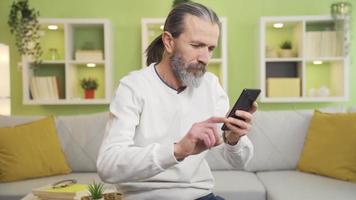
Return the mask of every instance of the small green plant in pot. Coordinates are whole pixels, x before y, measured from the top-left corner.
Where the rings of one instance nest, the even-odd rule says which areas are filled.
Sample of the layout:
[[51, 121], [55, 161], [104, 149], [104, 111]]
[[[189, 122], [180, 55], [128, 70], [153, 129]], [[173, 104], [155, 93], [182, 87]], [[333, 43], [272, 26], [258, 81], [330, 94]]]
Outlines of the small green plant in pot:
[[97, 80], [92, 78], [85, 78], [80, 81], [80, 84], [82, 88], [83, 88], [85, 93], [85, 97], [86, 99], [90, 99], [94, 98], [95, 91], [98, 87], [99, 86]]
[[95, 200], [104, 199], [103, 195], [104, 189], [104, 184], [102, 183], [97, 183], [94, 181], [93, 183], [88, 185], [88, 190], [90, 194], [90, 198], [93, 200]]
[[285, 40], [287, 41], [282, 42], [280, 45], [280, 57], [294, 57], [292, 50], [292, 45], [291, 41]]
[[289, 41], [284, 41], [280, 46], [281, 49], [292, 49], [292, 43]]

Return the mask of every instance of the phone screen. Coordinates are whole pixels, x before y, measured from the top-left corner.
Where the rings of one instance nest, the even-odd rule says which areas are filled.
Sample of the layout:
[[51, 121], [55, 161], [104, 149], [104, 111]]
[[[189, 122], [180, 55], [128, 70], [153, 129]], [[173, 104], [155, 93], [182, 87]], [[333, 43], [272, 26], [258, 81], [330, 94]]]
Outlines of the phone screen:
[[[249, 111], [251, 108], [254, 101], [256, 101], [256, 100], [259, 95], [261, 91], [260, 89], [246, 89], [245, 87], [241, 93], [238, 99], [235, 103], [233, 107], [230, 112], [229, 111], [228, 117], [232, 117], [243, 120], [242, 118], [236, 116], [235, 114], [236, 110], [238, 110]], [[224, 130], [229, 130], [227, 126], [224, 124], [221, 129]]]

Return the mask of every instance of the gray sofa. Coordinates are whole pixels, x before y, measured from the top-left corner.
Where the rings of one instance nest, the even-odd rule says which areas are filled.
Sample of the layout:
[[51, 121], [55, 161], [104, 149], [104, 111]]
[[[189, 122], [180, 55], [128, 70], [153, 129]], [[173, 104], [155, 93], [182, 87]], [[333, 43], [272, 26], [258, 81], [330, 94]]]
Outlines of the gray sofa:
[[[214, 176], [216, 180], [215, 192], [223, 196], [227, 199], [260, 200], [266, 199], [271, 200], [356, 200], [356, 183], [348, 182], [306, 173], [296, 170], [296, 167], [303, 148], [305, 138], [313, 112], [313, 110], [285, 110], [283, 111], [260, 111], [255, 114], [252, 128], [249, 134], [249, 137], [253, 143], [255, 148], [254, 156], [244, 171], [235, 170], [219, 156], [218, 149], [214, 149], [208, 153], [207, 160], [213, 171]], [[320, 110], [326, 112], [345, 112], [346, 110], [341, 107], [337, 108], [326, 108]], [[347, 110], [350, 112], [356, 112], [356, 106]]]
[[[255, 146], [255, 155], [245, 170], [235, 170], [219, 156], [219, 147], [208, 152], [207, 160], [212, 169], [216, 184], [214, 192], [222, 196], [227, 200], [241, 199], [246, 200], [350, 200], [356, 199], [356, 184], [301, 172], [295, 169], [304, 144], [304, 140], [313, 111], [309, 110], [291, 110], [287, 111], [260, 111], [255, 113], [254, 124], [249, 136]], [[45, 177], [6, 183], [0, 183], [0, 200], [20, 199], [31, 191], [31, 189], [55, 182], [62, 179], [73, 178], [84, 184], [100, 180], [96, 173], [96, 158], [108, 117], [108, 113], [99, 113], [98, 114], [71, 116], [62, 116], [56, 117], [57, 130], [63, 150], [73, 172], [67, 175]], [[0, 116], [0, 127], [15, 125], [41, 118], [40, 116], [26, 117], [15, 116], [11, 117]], [[342, 111], [337, 108], [326, 111]]]

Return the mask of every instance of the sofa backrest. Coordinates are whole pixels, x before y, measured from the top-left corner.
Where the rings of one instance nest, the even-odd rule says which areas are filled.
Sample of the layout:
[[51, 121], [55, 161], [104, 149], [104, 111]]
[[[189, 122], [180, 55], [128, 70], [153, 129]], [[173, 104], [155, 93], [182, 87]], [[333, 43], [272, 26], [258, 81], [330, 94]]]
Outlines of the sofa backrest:
[[[109, 116], [108, 112], [103, 113], [101, 113], [82, 115], [62, 116], [56, 117], [56, 123], [57, 133], [65, 156], [73, 172], [96, 172], [96, 161], [101, 143], [105, 132], [106, 123]], [[43, 118], [45, 116], [0, 116], [0, 127], [6, 127], [26, 123]]]
[[[283, 169], [295, 169], [300, 154], [304, 143], [304, 139], [312, 114], [312, 110], [296, 110], [294, 111], [259, 111], [254, 114], [254, 118], [251, 130], [248, 135], [254, 146], [254, 155], [248, 165], [246, 170], [251, 171], [261, 171]], [[214, 170], [218, 170], [233, 169], [232, 166], [222, 159], [219, 152], [220, 148], [215, 148], [209, 151], [206, 158], [210, 167]]]
[[[245, 170], [256, 172], [257, 171], [282, 170], [292, 170], [296, 168], [304, 143], [305, 138], [308, 130], [310, 121], [314, 111], [312, 110], [283, 110], [279, 111], [258, 111], [255, 113], [251, 130], [248, 135], [254, 146], [254, 155]], [[210, 167], [214, 170], [228, 170], [233, 169], [231, 165], [222, 159], [219, 148], [214, 148], [208, 152], [206, 159]], [[345, 112], [345, 107], [333, 107], [320, 109], [322, 112]]]
[[249, 137], [254, 145], [254, 155], [247, 167], [247, 171], [257, 171], [280, 170], [288, 170], [295, 169], [304, 144], [304, 141], [309, 125], [313, 112], [312, 110], [298, 110], [294, 111], [265, 111], [257, 112], [255, 116]]
[[[248, 136], [254, 145], [254, 156], [248, 165], [246, 170], [251, 171], [286, 170], [295, 169], [304, 144], [304, 140], [308, 129], [313, 110], [285, 110], [281, 111], [259, 111], [254, 114], [253, 126]], [[56, 123], [57, 131], [64, 153], [73, 172], [92, 172], [96, 171], [96, 161], [98, 153], [105, 131], [106, 124], [109, 117], [109, 112], [83, 115], [61, 116], [56, 117]], [[214, 148], [207, 153], [206, 159], [210, 167], [214, 170], [230, 170], [234, 168], [222, 158], [219, 148]], [[0, 127], [11, 126], [29, 122], [43, 118], [44, 116], [0, 116]], [[324, 112], [345, 112], [344, 108], [341, 107], [337, 108], [333, 108], [319, 109]], [[355, 106], [348, 110], [349, 112], [356, 111]]]
[[108, 120], [109, 116], [108, 112], [103, 112], [105, 113], [100, 113], [84, 115], [60, 116], [56, 118], [57, 128], [57, 132], [59, 136], [62, 148], [69, 164], [73, 172], [96, 172], [96, 162], [99, 150], [105, 131], [106, 124]]
[[0, 115], [0, 127], [8, 127], [15, 126], [21, 124], [27, 123], [44, 118], [44, 116], [8, 116]]

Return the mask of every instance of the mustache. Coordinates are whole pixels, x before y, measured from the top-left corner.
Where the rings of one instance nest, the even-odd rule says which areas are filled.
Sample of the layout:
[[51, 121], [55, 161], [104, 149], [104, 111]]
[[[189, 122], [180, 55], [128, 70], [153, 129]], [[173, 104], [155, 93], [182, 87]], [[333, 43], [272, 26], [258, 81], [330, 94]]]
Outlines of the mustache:
[[197, 62], [199, 63], [192, 63], [188, 64], [187, 69], [186, 67], [187, 72], [189, 72], [202, 71], [203, 73], [206, 72], [206, 64], [201, 63]]

